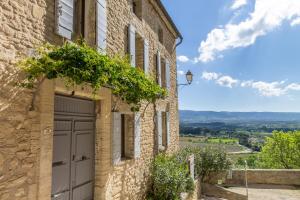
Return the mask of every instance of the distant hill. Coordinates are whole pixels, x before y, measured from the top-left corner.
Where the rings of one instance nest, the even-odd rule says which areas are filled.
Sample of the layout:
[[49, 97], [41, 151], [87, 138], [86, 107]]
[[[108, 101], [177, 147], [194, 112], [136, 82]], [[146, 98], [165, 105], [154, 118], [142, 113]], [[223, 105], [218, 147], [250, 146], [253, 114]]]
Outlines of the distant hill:
[[194, 123], [209, 122], [239, 122], [248, 121], [246, 122], [253, 121], [266, 121], [264, 122], [270, 121], [268, 122], [275, 121], [299, 121], [300, 123], [300, 113], [284, 112], [224, 112], [204, 111], [179, 110], [180, 120], [180, 122]]

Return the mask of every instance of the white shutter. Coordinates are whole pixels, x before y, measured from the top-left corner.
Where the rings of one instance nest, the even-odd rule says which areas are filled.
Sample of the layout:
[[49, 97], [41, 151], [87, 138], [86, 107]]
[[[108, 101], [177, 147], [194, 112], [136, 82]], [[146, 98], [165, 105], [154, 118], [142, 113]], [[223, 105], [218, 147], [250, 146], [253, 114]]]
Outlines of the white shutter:
[[135, 118], [134, 121], [135, 119], [134, 132], [134, 158], [139, 158], [141, 153], [141, 143], [140, 145], [141, 141], [141, 115], [138, 113], [135, 114]]
[[135, 41], [135, 33], [136, 31], [134, 26], [130, 24], [128, 28], [128, 44], [130, 59], [131, 64], [134, 68], [136, 65], [136, 57], [135, 50], [136, 46]]
[[167, 139], [167, 146], [171, 145], [170, 144], [171, 139], [170, 130], [170, 113], [168, 112], [166, 112], [166, 125]]
[[121, 160], [121, 142], [122, 144], [121, 137], [122, 139], [121, 134], [121, 113], [115, 112], [113, 114], [113, 164], [116, 164], [120, 162]]
[[144, 70], [145, 74], [149, 74], [149, 43], [145, 38], [144, 43]]
[[61, 36], [70, 40], [72, 39], [73, 28], [74, 8], [74, 0], [57, 0], [55, 1], [56, 13], [56, 32]]
[[157, 112], [157, 131], [158, 147], [159, 149], [163, 146], [162, 141], [162, 136], [163, 138], [162, 133], [162, 112], [158, 111]]
[[101, 52], [105, 52], [107, 44], [106, 40], [107, 38], [107, 13], [106, 4], [106, 0], [96, 0], [97, 14], [96, 13], [97, 18], [96, 23], [96, 37], [98, 50]]
[[161, 73], [161, 62], [160, 51], [158, 51], [157, 54], [157, 71], [158, 83], [161, 87], [162, 86]]
[[166, 80], [166, 86], [169, 91], [170, 89], [170, 63], [167, 59], [166, 62], [166, 78], [165, 76]]

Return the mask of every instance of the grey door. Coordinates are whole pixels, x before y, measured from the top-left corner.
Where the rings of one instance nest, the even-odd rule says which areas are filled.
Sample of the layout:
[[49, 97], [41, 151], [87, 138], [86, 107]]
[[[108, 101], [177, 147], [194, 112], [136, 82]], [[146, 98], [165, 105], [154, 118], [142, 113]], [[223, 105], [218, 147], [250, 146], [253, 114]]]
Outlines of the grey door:
[[52, 178], [52, 200], [93, 200], [94, 172], [94, 147], [95, 143], [94, 139], [95, 125], [95, 105], [93, 101], [83, 99], [67, 97], [66, 96], [56, 95], [55, 98], [55, 106], [54, 110], [55, 114], [54, 121], [53, 151]]

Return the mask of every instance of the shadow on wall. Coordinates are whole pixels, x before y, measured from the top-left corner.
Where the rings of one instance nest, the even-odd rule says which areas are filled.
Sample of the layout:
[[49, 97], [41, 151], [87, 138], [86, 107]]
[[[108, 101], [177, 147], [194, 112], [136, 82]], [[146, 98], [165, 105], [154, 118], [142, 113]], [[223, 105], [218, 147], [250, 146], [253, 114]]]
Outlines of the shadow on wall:
[[34, 90], [25, 89], [16, 85], [16, 83], [24, 79], [24, 75], [17, 67], [16, 63], [25, 55], [30, 55], [35, 47], [39, 46], [47, 41], [53, 44], [62, 44], [62, 39], [55, 34], [55, 5], [53, 0], [40, 0], [37, 4], [35, 0], [21, 1], [9, 1], [5, 0], [0, 2], [1, 11], [0, 14], [1, 21], [0, 32], [0, 125], [0, 199], [19, 199], [27, 197], [30, 199], [37, 199], [37, 192], [38, 172], [40, 133], [38, 108], [39, 96], [35, 98], [35, 110], [31, 111], [30, 110]]

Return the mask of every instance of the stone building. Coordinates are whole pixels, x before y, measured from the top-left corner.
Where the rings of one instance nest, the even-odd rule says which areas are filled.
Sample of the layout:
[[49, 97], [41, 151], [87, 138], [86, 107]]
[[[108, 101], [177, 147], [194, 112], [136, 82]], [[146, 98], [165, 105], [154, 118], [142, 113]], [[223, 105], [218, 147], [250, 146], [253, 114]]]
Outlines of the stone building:
[[[179, 137], [178, 130], [178, 112], [176, 62], [176, 46], [182, 37], [163, 6], [159, 0], [0, 0], [0, 147], [0, 200], [27, 200], [44, 199], [63, 200], [72, 199], [76, 200], [91, 199], [143, 199], [149, 184], [149, 165], [157, 151], [175, 152], [178, 148]], [[76, 86], [68, 89], [61, 80], [45, 80], [38, 89], [32, 90], [21, 88], [14, 84], [23, 77], [16, 65], [22, 55], [32, 55], [34, 49], [46, 42], [59, 46], [68, 40], [73, 41], [81, 36], [85, 38], [88, 44], [97, 48], [101, 53], [130, 55], [132, 65], [141, 68], [148, 75], [156, 78], [158, 83], [169, 91], [168, 97], [154, 105], [143, 105], [141, 110], [145, 110], [145, 114], [131, 112], [127, 104], [119, 104], [117, 113], [111, 111], [116, 101], [108, 88], [101, 88], [93, 99], [91, 87], [83, 86]]]

